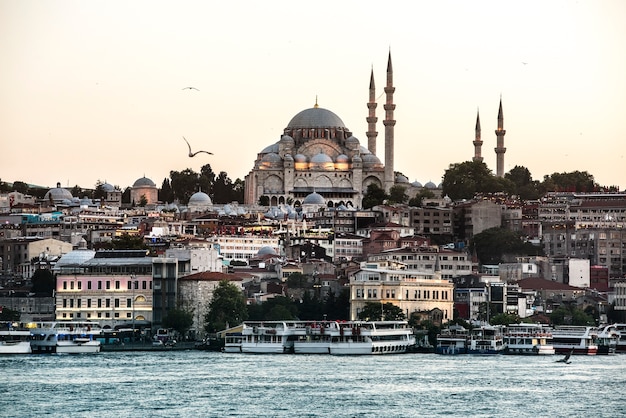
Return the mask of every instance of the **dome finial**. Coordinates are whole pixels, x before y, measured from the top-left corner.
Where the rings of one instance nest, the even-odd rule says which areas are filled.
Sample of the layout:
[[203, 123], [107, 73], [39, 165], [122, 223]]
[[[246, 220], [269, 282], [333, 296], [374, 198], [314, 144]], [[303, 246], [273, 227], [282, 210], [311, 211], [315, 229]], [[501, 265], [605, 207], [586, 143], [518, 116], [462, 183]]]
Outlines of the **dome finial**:
[[316, 95], [315, 103], [314, 108], [318, 108], [319, 107], [318, 104], [318, 96]]

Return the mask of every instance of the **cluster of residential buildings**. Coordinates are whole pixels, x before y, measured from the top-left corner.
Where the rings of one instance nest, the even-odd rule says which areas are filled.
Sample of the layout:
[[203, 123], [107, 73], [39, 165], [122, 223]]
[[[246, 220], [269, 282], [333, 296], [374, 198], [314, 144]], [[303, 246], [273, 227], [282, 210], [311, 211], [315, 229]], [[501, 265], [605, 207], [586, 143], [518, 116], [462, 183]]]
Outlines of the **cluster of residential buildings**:
[[[425, 200], [422, 207], [381, 205], [368, 210], [328, 206], [322, 196], [312, 193], [299, 206], [211, 205], [202, 210], [172, 209], [156, 204], [125, 209], [98, 202], [65, 203], [47, 198], [35, 205], [2, 206], [0, 233], [0, 305], [20, 311], [24, 320], [93, 320], [109, 327], [159, 327], [170, 308], [193, 312], [195, 332], [203, 334], [204, 318], [215, 287], [225, 279], [242, 289], [249, 303], [259, 303], [278, 295], [302, 298], [302, 289], [289, 289], [287, 281], [294, 272], [306, 277], [309, 289], [318, 296], [349, 291], [350, 306], [349, 317], [355, 319], [368, 302], [393, 303], [408, 317], [414, 315], [440, 323], [458, 316], [469, 320], [506, 312], [525, 317], [540, 313], [546, 314], [565, 302], [594, 307], [602, 315], [610, 309], [626, 312], [626, 193], [601, 194], [552, 193], [535, 202], [512, 201], [499, 195], [455, 203], [444, 197]], [[510, 228], [544, 250], [544, 256], [515, 258], [498, 265], [482, 265], [467, 248], [473, 236], [492, 227]], [[41, 267], [57, 275], [54, 297], [40, 298], [30, 292], [29, 278]], [[103, 244], [126, 234], [141, 238], [149, 250], [99, 250]], [[0, 196], [0, 202], [8, 201], [7, 196]]]

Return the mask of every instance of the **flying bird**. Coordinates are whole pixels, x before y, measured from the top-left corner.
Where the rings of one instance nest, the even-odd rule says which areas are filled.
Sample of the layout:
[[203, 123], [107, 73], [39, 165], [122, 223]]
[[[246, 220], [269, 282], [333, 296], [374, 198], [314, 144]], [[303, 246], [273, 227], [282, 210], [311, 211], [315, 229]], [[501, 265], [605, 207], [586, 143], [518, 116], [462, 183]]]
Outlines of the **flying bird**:
[[574, 350], [572, 349], [564, 356], [565, 357], [556, 361], [557, 362], [568, 364], [569, 364], [572, 362], [569, 360]]
[[187, 89], [199, 91], [199, 89], [194, 87], [190, 87], [192, 86], [188, 87], [185, 87], [181, 90], [185, 90]]
[[201, 150], [196, 152], [192, 152], [191, 147], [189, 143], [183, 135], [183, 138], [187, 144], [189, 149], [189, 153], [188, 155], [189, 157], [193, 157], [198, 154], [201, 153], [205, 153], [211, 155], [213, 155], [213, 153], [208, 151]]

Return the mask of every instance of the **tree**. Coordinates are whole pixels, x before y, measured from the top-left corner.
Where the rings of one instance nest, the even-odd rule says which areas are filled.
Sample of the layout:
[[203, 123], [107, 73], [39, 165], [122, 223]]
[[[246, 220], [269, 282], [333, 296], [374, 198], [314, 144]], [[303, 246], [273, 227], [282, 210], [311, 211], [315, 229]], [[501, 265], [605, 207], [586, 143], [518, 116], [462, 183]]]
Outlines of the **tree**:
[[143, 207], [145, 207], [146, 206], [148, 202], [145, 194], [142, 194], [140, 198], [140, 200], [138, 206]]
[[20, 314], [19, 310], [12, 310], [6, 307], [2, 307], [4, 308], [0, 311], [0, 321], [9, 321], [11, 322], [20, 321], [21, 314]]
[[484, 162], [474, 161], [468, 161], [466, 162], [453, 164], [445, 172], [442, 184], [443, 194], [449, 196], [452, 200], [469, 199], [473, 198], [476, 193], [484, 193], [507, 192], [514, 188], [511, 181], [506, 179], [494, 176], [491, 171]]
[[144, 241], [143, 236], [136, 236], [125, 233], [121, 235], [112, 239], [111, 242], [102, 244], [100, 248], [107, 249], [116, 249], [120, 250], [129, 249], [148, 249], [148, 248]]
[[362, 204], [363, 209], [369, 209], [377, 205], [381, 205], [388, 197], [384, 190], [375, 183], [371, 183], [367, 186], [367, 190], [363, 197]]
[[406, 317], [401, 308], [389, 302], [385, 303], [384, 305], [378, 302], [366, 302], [365, 307], [359, 312], [358, 317], [361, 320], [374, 321], [381, 320], [404, 320]]
[[40, 269], [42, 268], [36, 270], [31, 278], [32, 286], [32, 292], [39, 296], [45, 296], [52, 297], [55, 289], [55, 277], [51, 271], [47, 269]]
[[169, 309], [166, 315], [163, 319], [163, 326], [166, 328], [172, 328], [178, 332], [179, 334], [184, 336], [193, 324], [193, 312], [186, 311], [181, 309]]
[[198, 191], [198, 189], [202, 187], [199, 174], [188, 168], [180, 172], [176, 171], [170, 171], [171, 187], [174, 193], [174, 198], [179, 200], [181, 202], [187, 203], [192, 195]]
[[553, 325], [595, 325], [594, 318], [575, 306], [565, 305], [561, 305], [550, 314], [550, 320]]
[[428, 189], [424, 189], [420, 191], [412, 198], [408, 201], [409, 206], [417, 207], [421, 207], [423, 199], [435, 198], [435, 194], [430, 190]]
[[29, 189], [29, 185], [24, 182], [20, 181], [14, 181], [13, 184], [13, 190], [19, 192], [23, 194], [27, 194]]
[[213, 293], [213, 297], [209, 305], [209, 309], [205, 317], [205, 330], [209, 333], [214, 333], [225, 329], [229, 327], [238, 325], [248, 318], [248, 314], [244, 296], [241, 290], [235, 284], [231, 283], [227, 280], [221, 280]]
[[232, 181], [228, 177], [226, 172], [221, 171], [215, 180], [213, 187], [214, 203], [224, 204], [231, 202], [233, 185], [232, 186]]
[[161, 189], [159, 191], [159, 199], [160, 201], [170, 203], [174, 201], [174, 194], [170, 184], [169, 178], [165, 178], [162, 183]]
[[106, 200], [106, 191], [103, 186], [104, 183], [99, 180], [98, 180], [95, 186], [95, 187], [93, 194], [93, 198], [95, 199], [99, 199], [102, 203], [102, 201]]
[[595, 183], [593, 175], [586, 172], [575, 171], [569, 173], [565, 172], [561, 173], [552, 173], [554, 174], [544, 176], [544, 188], [548, 191], [559, 191], [582, 192], [591, 192], [596, 190], [599, 186]]
[[408, 202], [408, 196], [406, 193], [406, 187], [399, 185], [395, 185], [391, 187], [388, 199], [389, 203], [393, 204], [394, 203], [398, 203], [402, 204]]
[[517, 165], [507, 173], [506, 173], [504, 177], [511, 182], [514, 188], [511, 193], [518, 195], [522, 200], [534, 200], [540, 198], [543, 193], [541, 185], [538, 181], [533, 181], [530, 171], [525, 167]]
[[83, 190], [80, 186], [76, 185], [71, 189], [70, 193], [75, 197], [79, 197], [79, 198], [84, 196], [83, 194]]
[[542, 249], [522, 240], [520, 235], [508, 229], [499, 227], [496, 227], [485, 230], [474, 236], [470, 245], [470, 252], [475, 250], [481, 264], [498, 264], [504, 261], [504, 256], [512, 254], [515, 255], [541, 255]]
[[520, 318], [518, 315], [505, 313], [501, 313], [493, 316], [490, 320], [490, 325], [503, 325], [507, 326], [511, 324], [516, 324], [520, 322]]
[[270, 200], [268, 196], [264, 195], [263, 195], [259, 197], [259, 202], [257, 203], [261, 206], [269, 206]]

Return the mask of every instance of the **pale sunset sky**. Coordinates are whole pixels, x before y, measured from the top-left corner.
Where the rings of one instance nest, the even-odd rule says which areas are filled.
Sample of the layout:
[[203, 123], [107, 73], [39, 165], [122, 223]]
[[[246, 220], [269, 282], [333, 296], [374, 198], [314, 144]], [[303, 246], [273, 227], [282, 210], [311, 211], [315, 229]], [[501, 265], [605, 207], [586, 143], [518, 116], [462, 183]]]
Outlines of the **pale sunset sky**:
[[[626, 187], [626, 0], [428, 1], [114, 1], [0, 0], [0, 179], [7, 182], [20, 181], [47, 187], [62, 186], [93, 188], [98, 180], [125, 188], [144, 175], [160, 186], [171, 170], [196, 170], [209, 163], [215, 172], [225, 171], [233, 181], [248, 174], [259, 151], [277, 141], [293, 115], [316, 104], [337, 114], [366, 147], [368, 85], [373, 67], [378, 99], [378, 157], [384, 162], [383, 92], [388, 52], [392, 55], [395, 91], [395, 167], [412, 181], [440, 183], [449, 164], [472, 160], [476, 111], [480, 111], [484, 161], [494, 173], [498, 103], [502, 96], [504, 119], [505, 173], [517, 165], [528, 167], [535, 181], [555, 172], [588, 171], [600, 185]], [[194, 150], [213, 151], [189, 159], [185, 136]]]

